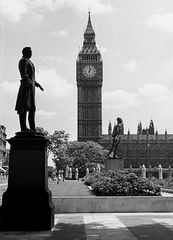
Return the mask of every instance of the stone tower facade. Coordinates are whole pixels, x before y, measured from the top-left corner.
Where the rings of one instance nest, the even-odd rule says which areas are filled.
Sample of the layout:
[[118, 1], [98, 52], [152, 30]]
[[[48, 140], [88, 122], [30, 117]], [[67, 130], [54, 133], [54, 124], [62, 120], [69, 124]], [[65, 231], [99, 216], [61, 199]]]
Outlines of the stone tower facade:
[[77, 109], [78, 115], [78, 141], [91, 141], [100, 142], [102, 135], [102, 93], [103, 71], [103, 65], [101, 55], [96, 45], [95, 38], [95, 33], [92, 26], [91, 21], [90, 13], [89, 11], [88, 22], [86, 29], [84, 33], [84, 39], [82, 48], [78, 55], [76, 63], [76, 75], [78, 95], [77, 94], [78, 111]]

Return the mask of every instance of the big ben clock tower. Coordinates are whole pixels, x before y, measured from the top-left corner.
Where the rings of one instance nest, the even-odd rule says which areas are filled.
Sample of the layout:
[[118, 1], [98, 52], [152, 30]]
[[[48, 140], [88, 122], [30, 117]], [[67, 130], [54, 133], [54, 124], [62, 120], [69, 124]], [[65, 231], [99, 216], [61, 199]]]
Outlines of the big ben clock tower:
[[88, 22], [84, 35], [83, 47], [79, 53], [76, 63], [76, 76], [78, 92], [78, 141], [93, 141], [98, 142], [101, 140], [102, 132], [102, 91], [103, 71], [102, 60], [101, 55], [97, 48], [95, 40], [95, 34], [91, 22], [90, 13], [89, 11]]

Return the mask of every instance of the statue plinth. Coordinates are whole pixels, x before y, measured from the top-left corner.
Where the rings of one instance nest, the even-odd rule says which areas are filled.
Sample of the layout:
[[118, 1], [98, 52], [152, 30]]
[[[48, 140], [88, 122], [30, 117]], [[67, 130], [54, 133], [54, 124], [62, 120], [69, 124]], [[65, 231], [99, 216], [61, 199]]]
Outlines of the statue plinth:
[[120, 158], [116, 159], [106, 159], [105, 162], [105, 169], [106, 171], [110, 170], [115, 171], [120, 170], [124, 170], [124, 159]]
[[35, 132], [18, 132], [14, 137], [8, 140], [10, 145], [9, 172], [8, 187], [2, 198], [2, 205], [0, 208], [0, 231], [32, 231], [49, 230], [53, 228], [54, 224], [54, 205], [53, 205], [51, 193], [48, 188], [47, 165], [47, 148], [48, 140], [43, 134]]

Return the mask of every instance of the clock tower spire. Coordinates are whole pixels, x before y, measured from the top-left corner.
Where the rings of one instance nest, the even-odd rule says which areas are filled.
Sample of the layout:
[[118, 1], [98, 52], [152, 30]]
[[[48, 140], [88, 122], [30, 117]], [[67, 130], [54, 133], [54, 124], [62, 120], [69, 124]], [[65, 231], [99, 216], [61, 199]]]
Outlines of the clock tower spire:
[[92, 26], [91, 22], [90, 11], [87, 13], [89, 13], [88, 22], [84, 35], [84, 42], [83, 44], [85, 45], [88, 44], [86, 45], [91, 44], [91, 45], [95, 44], [95, 33]]
[[103, 71], [101, 54], [97, 48], [95, 40], [95, 33], [92, 26], [90, 12], [89, 10], [87, 27], [84, 33], [84, 39], [82, 48], [79, 53], [76, 63], [76, 75], [78, 94], [77, 98], [78, 104], [78, 141], [93, 141], [98, 142], [101, 140], [102, 132], [102, 91]]

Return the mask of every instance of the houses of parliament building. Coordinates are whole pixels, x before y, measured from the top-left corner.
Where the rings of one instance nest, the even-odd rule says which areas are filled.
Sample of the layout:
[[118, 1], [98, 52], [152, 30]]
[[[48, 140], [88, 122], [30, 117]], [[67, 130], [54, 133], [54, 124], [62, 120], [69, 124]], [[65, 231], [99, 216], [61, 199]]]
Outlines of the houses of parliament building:
[[[103, 63], [101, 54], [96, 46], [95, 33], [92, 26], [90, 13], [89, 11], [88, 21], [84, 36], [83, 44], [82, 48], [78, 54], [76, 62], [76, 71], [77, 93], [77, 131], [78, 141], [94, 141], [100, 143], [105, 149], [109, 149], [111, 144], [112, 138], [111, 136], [112, 132], [112, 125], [109, 123], [107, 134], [102, 134], [102, 94], [103, 72]], [[155, 129], [153, 121], [151, 120], [148, 128], [144, 129], [142, 127], [142, 123], [140, 122], [137, 127], [137, 134], [131, 134], [129, 130], [127, 134], [122, 134], [122, 139], [118, 151], [118, 155], [124, 159], [125, 167], [127, 168], [131, 166], [137, 168], [143, 164], [147, 167], [155, 167], [160, 164], [164, 167], [173, 166], [173, 134], [167, 134], [166, 130], [164, 134], [159, 134]]]
[[[168, 134], [166, 130], [164, 134], [159, 134], [157, 130], [155, 130], [154, 124], [152, 120], [151, 120], [148, 128], [142, 129], [142, 123], [140, 122], [137, 127], [137, 134], [131, 134], [129, 130], [127, 134], [123, 134], [121, 142], [119, 146], [117, 155], [124, 159], [125, 167], [128, 168], [131, 166], [138, 169], [139, 166], [144, 164], [147, 167], [151, 166], [152, 167], [158, 167], [159, 164], [161, 164], [163, 168], [168, 168], [169, 166], [173, 167], [173, 134]], [[112, 139], [112, 126], [109, 122], [108, 129], [108, 134], [102, 135], [101, 145], [105, 148], [109, 150]]]

